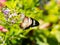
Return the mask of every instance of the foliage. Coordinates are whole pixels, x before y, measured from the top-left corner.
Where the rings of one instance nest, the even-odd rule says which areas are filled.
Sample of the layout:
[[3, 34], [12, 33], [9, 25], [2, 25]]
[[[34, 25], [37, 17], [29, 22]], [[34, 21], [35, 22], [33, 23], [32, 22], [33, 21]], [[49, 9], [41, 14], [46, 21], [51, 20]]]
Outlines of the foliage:
[[[6, 15], [2, 12], [0, 12], [0, 25], [4, 26], [7, 30], [8, 28], [8, 32], [4, 33], [6, 32], [0, 32], [0, 45], [3, 45], [1, 44], [6, 45], [60, 45], [60, 13], [57, 3], [53, 0], [51, 0], [49, 4], [44, 4], [44, 9], [47, 10], [44, 14], [44, 10], [40, 9], [39, 5], [40, 6], [39, 0], [7, 0], [5, 3], [5, 5], [9, 8], [7, 9], [11, 10], [9, 14], [10, 14], [10, 15], [4, 16]], [[51, 22], [53, 25], [50, 27], [46, 29], [39, 29], [39, 26], [32, 28], [30, 28], [26, 30], [24, 30], [19, 27], [21, 20], [20, 19], [20, 15], [17, 13], [20, 13], [21, 15], [21, 13], [26, 15], [27, 17], [31, 17], [35, 19], [39, 22], [41, 19], [44, 20], [44, 23], [50, 22], [49, 23]], [[13, 16], [10, 18], [8, 18], [8, 19], [7, 21], [7, 16], [9, 17], [11, 14], [15, 15], [14, 14], [15, 12], [17, 16]], [[13, 21], [13, 23], [10, 21], [14, 20], [16, 22], [14, 23]], [[5, 6], [4, 10], [6, 8]], [[46, 13], [47, 11], [47, 15]]]

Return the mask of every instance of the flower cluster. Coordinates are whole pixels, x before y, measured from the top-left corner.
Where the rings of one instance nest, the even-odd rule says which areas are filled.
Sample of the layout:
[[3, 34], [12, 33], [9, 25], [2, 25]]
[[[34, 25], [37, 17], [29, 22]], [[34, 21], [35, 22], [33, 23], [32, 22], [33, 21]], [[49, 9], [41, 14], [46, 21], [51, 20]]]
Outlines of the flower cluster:
[[10, 9], [6, 7], [2, 9], [2, 13], [4, 14], [6, 21], [10, 22], [11, 23], [16, 23], [16, 21], [15, 17], [19, 16], [18, 15], [16, 11], [12, 9], [11, 11]]

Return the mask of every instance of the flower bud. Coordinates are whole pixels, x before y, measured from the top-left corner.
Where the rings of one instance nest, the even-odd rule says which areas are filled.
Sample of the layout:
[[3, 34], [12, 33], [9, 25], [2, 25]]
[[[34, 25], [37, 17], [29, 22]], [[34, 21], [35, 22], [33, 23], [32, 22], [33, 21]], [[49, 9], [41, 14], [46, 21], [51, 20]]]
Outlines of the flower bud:
[[2, 32], [8, 32], [8, 30], [7, 29], [3, 29]]
[[0, 26], [0, 30], [3, 30], [3, 26]]
[[0, 26], [0, 31], [2, 32], [6, 32], [9, 31], [2, 26]]

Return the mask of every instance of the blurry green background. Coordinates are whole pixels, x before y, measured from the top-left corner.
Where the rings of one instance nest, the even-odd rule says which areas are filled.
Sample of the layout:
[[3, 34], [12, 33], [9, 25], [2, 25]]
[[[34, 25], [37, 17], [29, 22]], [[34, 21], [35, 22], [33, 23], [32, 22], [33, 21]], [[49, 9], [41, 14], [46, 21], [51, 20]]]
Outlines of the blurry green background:
[[[60, 9], [59, 2], [60, 4], [59, 0], [49, 0], [51, 1], [45, 0], [7, 0], [5, 3], [5, 4], [11, 11], [12, 14], [14, 9], [16, 12], [17, 13], [22, 13], [26, 15], [28, 17], [34, 18], [36, 20], [41, 23], [42, 23], [42, 24], [36, 27], [32, 28], [32, 27], [26, 30], [20, 29], [20, 27], [19, 27], [21, 20], [20, 22], [20, 18], [18, 14], [16, 17], [12, 17], [11, 19], [16, 19], [17, 18], [16, 24], [11, 24], [11, 22], [7, 22], [3, 13], [0, 11], [0, 25], [4, 26], [7, 30], [8, 28], [8, 32], [4, 33], [5, 32], [0, 32], [0, 45], [60, 45]], [[49, 25], [45, 28], [44, 29], [44, 24], [46, 27], [47, 23], [49, 23]], [[40, 28], [42, 25], [43, 28], [42, 29]], [[43, 22], [41, 22], [42, 19]], [[52, 22], [52, 26], [51, 24]]]

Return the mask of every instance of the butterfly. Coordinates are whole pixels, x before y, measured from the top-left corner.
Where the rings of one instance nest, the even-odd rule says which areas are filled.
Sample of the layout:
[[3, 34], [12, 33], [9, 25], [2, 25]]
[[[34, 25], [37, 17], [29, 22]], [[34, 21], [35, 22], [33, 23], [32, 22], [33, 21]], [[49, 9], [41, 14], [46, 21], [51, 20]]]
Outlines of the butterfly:
[[22, 14], [21, 17], [22, 22], [21, 22], [19, 26], [21, 27], [19, 28], [25, 29], [29, 29], [30, 27], [34, 27], [39, 25], [39, 22], [36, 20], [30, 17], [24, 16], [26, 15]]

